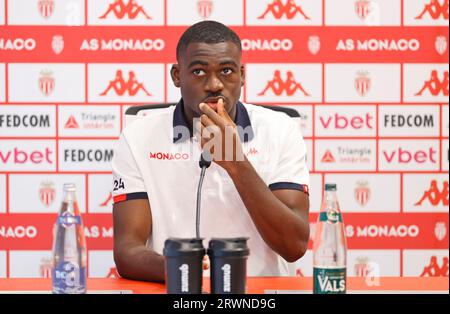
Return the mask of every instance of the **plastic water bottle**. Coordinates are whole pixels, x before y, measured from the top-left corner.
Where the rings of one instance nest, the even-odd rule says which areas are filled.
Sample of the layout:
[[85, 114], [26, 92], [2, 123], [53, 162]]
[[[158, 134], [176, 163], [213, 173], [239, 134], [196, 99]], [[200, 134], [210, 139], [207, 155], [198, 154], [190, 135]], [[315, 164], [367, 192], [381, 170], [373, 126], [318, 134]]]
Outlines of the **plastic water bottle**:
[[347, 248], [344, 224], [337, 197], [336, 190], [336, 184], [325, 184], [325, 189], [320, 212], [318, 217], [313, 245], [313, 292], [319, 294], [339, 294], [346, 293], [346, 260]]
[[86, 293], [86, 245], [82, 221], [76, 198], [76, 191], [75, 184], [68, 183], [64, 185], [64, 192], [62, 204], [60, 208], [54, 230], [53, 249], [52, 286], [52, 292], [56, 294], [79, 294]]

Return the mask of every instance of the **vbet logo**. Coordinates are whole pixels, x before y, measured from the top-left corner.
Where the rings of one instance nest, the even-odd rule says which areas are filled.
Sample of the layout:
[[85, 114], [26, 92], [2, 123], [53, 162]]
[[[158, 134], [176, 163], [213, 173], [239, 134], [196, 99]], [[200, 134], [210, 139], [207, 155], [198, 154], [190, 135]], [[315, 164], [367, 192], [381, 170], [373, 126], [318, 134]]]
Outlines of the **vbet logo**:
[[248, 64], [246, 68], [247, 84], [243, 87], [246, 88], [247, 102], [252, 103], [280, 102], [287, 103], [312, 102], [321, 102], [322, 98], [322, 66], [319, 64]]
[[247, 25], [302, 25], [317, 26], [322, 25], [322, 1], [306, 0], [268, 0], [264, 1], [256, 0], [246, 0], [247, 11]]
[[0, 166], [3, 171], [15, 171], [19, 172], [34, 171], [56, 171], [56, 154], [55, 141], [51, 140], [35, 140], [31, 141], [27, 140], [2, 140], [0, 143]]
[[405, 26], [417, 26], [421, 25], [428, 26], [448, 26], [449, 16], [449, 0], [418, 0], [414, 1], [404, 1], [404, 16]]
[[74, 136], [77, 137], [97, 137], [108, 136], [110, 137], [119, 136], [120, 132], [120, 106], [111, 105], [109, 106], [98, 106], [92, 105], [88, 107], [81, 105], [68, 105], [59, 107], [59, 135], [66, 137]]
[[88, 1], [88, 24], [91, 25], [164, 25], [164, 1], [156, 0], [107, 0], [105, 1]]
[[404, 64], [404, 98], [405, 102], [433, 102], [431, 103], [439, 102], [448, 103], [449, 91], [449, 74], [448, 65], [444, 64]]
[[88, 64], [88, 80], [89, 84], [88, 97], [90, 102], [122, 102], [126, 101], [135, 102], [164, 102], [164, 64]]
[[405, 212], [448, 212], [449, 204], [449, 185], [448, 174], [405, 174], [403, 181], [404, 209]]
[[345, 141], [339, 140], [315, 140], [315, 170], [320, 171], [374, 171], [376, 164], [376, 145], [375, 140], [349, 140]]

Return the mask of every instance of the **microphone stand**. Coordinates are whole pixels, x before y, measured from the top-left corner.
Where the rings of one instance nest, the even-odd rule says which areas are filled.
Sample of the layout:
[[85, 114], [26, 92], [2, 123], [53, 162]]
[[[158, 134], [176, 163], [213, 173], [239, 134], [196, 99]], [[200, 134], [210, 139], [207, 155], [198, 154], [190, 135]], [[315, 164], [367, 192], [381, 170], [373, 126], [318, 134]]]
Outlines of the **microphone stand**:
[[206, 170], [211, 164], [211, 157], [209, 153], [205, 151], [201, 153], [201, 157], [199, 163], [201, 170], [200, 178], [197, 193], [196, 215], [196, 238], [200, 238], [200, 231], [199, 233], [200, 225], [200, 217], [201, 195], [201, 190]]

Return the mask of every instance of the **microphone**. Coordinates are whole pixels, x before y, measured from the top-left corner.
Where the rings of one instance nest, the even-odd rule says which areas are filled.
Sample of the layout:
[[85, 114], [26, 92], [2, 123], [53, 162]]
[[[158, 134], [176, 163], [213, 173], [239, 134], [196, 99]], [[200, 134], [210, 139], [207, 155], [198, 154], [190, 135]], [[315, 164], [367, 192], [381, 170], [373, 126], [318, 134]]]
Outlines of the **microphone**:
[[199, 183], [197, 193], [196, 215], [196, 238], [200, 238], [199, 230], [200, 226], [200, 215], [201, 193], [201, 189], [206, 170], [211, 164], [211, 156], [208, 151], [203, 151], [200, 158], [199, 165], [201, 169], [201, 171]]

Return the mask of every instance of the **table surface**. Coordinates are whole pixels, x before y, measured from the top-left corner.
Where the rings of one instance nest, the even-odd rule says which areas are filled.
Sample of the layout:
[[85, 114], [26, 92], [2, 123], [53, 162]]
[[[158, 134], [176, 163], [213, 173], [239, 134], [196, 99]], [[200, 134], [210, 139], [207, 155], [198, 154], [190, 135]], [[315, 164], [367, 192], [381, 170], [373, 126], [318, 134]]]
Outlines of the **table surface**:
[[[347, 280], [347, 293], [449, 293], [449, 277], [380, 277], [378, 283], [374, 282], [366, 282], [365, 278], [357, 277], [349, 277]], [[312, 293], [312, 277], [249, 277], [247, 280], [247, 293], [252, 294], [275, 293]], [[87, 283], [88, 293], [125, 293], [148, 294], [162, 294], [166, 292], [164, 284], [129, 280], [121, 278], [88, 278]], [[51, 290], [51, 279], [37, 278], [11, 278], [9, 279], [0, 279], [0, 293], [49, 293]], [[209, 292], [209, 278], [204, 278], [203, 287], [205, 292]]]

